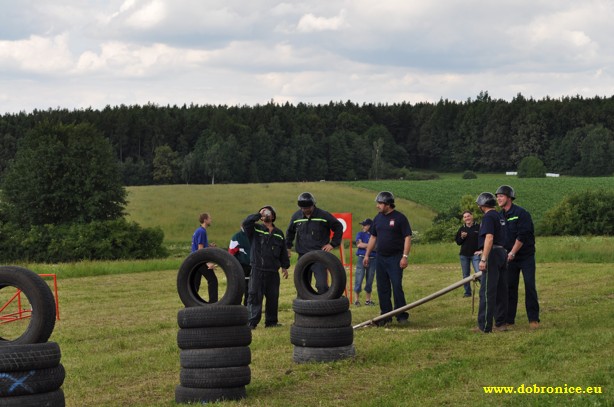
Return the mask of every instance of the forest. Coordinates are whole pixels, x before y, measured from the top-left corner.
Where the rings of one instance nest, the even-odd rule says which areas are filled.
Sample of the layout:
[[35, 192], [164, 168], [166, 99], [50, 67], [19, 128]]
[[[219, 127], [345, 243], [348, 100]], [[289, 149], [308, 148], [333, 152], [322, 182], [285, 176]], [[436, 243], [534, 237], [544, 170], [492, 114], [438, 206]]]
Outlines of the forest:
[[579, 176], [608, 176], [614, 174], [614, 96], [586, 98], [580, 96], [537, 100], [518, 95], [510, 101], [491, 98], [486, 91], [461, 103], [442, 99], [436, 103], [357, 104], [350, 102], [331, 102], [325, 105], [268, 103], [264, 105], [244, 106], [208, 105], [158, 106], [154, 104], [71, 110], [58, 108], [0, 115], [0, 177], [15, 157], [21, 139], [42, 123], [75, 124], [89, 123], [108, 140], [119, 165], [124, 185], [232, 183], [250, 183], [329, 180], [394, 179], [410, 177], [413, 172], [457, 172], [462, 171], [491, 172], [515, 171], [522, 158], [532, 156], [542, 160], [548, 172]]

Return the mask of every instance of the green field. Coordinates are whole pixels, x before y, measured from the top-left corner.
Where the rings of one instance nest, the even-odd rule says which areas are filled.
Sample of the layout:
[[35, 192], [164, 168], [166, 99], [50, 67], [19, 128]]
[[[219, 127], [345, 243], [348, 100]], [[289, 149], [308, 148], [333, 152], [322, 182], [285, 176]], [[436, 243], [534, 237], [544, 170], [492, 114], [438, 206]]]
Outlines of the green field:
[[518, 178], [514, 176], [487, 174], [479, 174], [477, 179], [462, 179], [459, 174], [447, 174], [437, 180], [423, 181], [363, 181], [349, 182], [350, 185], [373, 190], [389, 190], [394, 192], [397, 196], [423, 205], [432, 209], [437, 212], [445, 211], [460, 201], [460, 197], [467, 194], [476, 197], [482, 192], [495, 192], [498, 187], [503, 184], [510, 185], [515, 189], [516, 195], [515, 203], [530, 211], [535, 223], [539, 222], [546, 211], [560, 202], [565, 195], [581, 192], [590, 189], [614, 190], [614, 177], [583, 177], [533, 178]]
[[[296, 293], [292, 280], [282, 280], [279, 315], [283, 328], [254, 330], [252, 344], [252, 382], [247, 387], [247, 400], [215, 404], [227, 406], [439, 406], [443, 405], [512, 406], [614, 406], [614, 313], [614, 278], [614, 237], [561, 237], [538, 239], [537, 285], [540, 298], [542, 325], [537, 331], [529, 331], [524, 306], [519, 306], [517, 324], [513, 331], [488, 335], [475, 335], [468, 330], [476, 324], [471, 302], [457, 290], [411, 311], [410, 325], [360, 329], [355, 332], [356, 359], [331, 363], [294, 364], [288, 330], [294, 318], [291, 305]], [[166, 244], [176, 248], [169, 259], [113, 262], [86, 262], [50, 265], [30, 264], [26, 267], [40, 273], [57, 272], [61, 318], [50, 340], [59, 342], [67, 375], [63, 386], [69, 406], [174, 406], [174, 388], [179, 382], [179, 350], [176, 343], [178, 310], [183, 308], [176, 291], [177, 268], [189, 250], [189, 242], [200, 212], [209, 211], [214, 218], [209, 237], [224, 248], [244, 217], [268, 203], [278, 208], [279, 225], [284, 231], [300, 192], [311, 191], [321, 207], [332, 212], [353, 212], [356, 229], [358, 220], [375, 215], [374, 196], [379, 189], [391, 189], [398, 197], [409, 198], [407, 190], [435, 197], [417, 204], [398, 198], [398, 209], [407, 214], [415, 230], [427, 229], [434, 214], [434, 201], [459, 199], [449, 185], [464, 183], [459, 176], [434, 181], [354, 184], [325, 182], [293, 184], [129, 187], [129, 217], [145, 226], [160, 226], [165, 232]], [[403, 282], [408, 302], [417, 300], [459, 280], [458, 247], [453, 243], [414, 246]], [[600, 394], [485, 394], [484, 386], [523, 386], [560, 388], [598, 386]], [[353, 325], [378, 315], [378, 307], [351, 307]], [[530, 208], [524, 188], [510, 182], [518, 191], [518, 203]], [[501, 183], [501, 177], [482, 176], [477, 180], [492, 183], [491, 191]]]

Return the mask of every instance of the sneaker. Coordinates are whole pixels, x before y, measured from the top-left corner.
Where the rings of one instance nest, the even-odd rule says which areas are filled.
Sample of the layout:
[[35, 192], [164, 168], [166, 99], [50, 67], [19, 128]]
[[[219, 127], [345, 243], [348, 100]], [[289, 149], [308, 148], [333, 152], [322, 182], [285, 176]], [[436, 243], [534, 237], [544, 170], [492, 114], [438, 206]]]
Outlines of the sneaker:
[[368, 300], [366, 302], [365, 300], [365, 305], [370, 306], [374, 306], [377, 304], [374, 301]]
[[508, 331], [507, 325], [505, 324], [498, 326], [495, 325], [493, 328], [493, 331], [496, 332], [503, 332]]
[[398, 320], [398, 324], [401, 325], [405, 325], [409, 324], [409, 323], [408, 319], [400, 319], [402, 320]]
[[484, 333], [484, 331], [483, 331], [477, 326], [472, 328], [471, 327], [471, 332], [476, 333]]
[[539, 328], [539, 322], [537, 321], [530, 321], [529, 324], [530, 329], [535, 329]]
[[463, 296], [465, 298], [470, 297], [473, 295], [470, 293], [465, 293]]
[[357, 299], [354, 303], [354, 306], [360, 306], [361, 305], [359, 301]]

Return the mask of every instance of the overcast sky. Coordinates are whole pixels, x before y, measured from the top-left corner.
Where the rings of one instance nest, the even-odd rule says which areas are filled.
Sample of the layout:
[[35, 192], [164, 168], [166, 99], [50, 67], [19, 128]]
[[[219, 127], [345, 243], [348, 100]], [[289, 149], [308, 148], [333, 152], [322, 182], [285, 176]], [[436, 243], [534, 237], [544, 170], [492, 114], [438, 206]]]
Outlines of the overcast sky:
[[436, 102], [440, 99], [464, 101], [486, 90], [493, 98], [510, 100], [519, 93], [537, 99], [580, 95], [586, 97], [614, 95], [614, 0], [312, 0], [283, 2], [275, 0], [0, 0], [0, 114], [51, 108], [75, 109], [152, 103], [159, 105], [207, 104], [246, 105], [265, 104], [270, 101], [317, 104], [350, 100], [356, 103]]

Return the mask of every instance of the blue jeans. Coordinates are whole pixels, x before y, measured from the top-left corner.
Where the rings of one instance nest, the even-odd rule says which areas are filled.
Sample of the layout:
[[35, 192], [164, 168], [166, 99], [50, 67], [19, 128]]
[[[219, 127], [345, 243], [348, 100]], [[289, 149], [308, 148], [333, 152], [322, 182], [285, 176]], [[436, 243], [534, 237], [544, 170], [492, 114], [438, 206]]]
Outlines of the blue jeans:
[[[355, 271], [355, 275], [354, 292], [359, 293], [362, 291], [362, 282], [365, 277], [365, 267], [363, 266], [363, 262], [364, 256], [357, 256]], [[372, 293], [372, 285], [375, 277], [376, 267], [376, 262], [375, 257], [371, 257], [368, 268], [366, 271], [366, 281], [364, 289], [366, 293]]]
[[[476, 274], [479, 270], [480, 255], [467, 256], [459, 255], [460, 259], [462, 274], [463, 279], [470, 276], [470, 269], [472, 263], [474, 271]], [[465, 283], [464, 285], [465, 295], [472, 295], [471, 287], [471, 283]]]
[[[402, 285], [403, 271], [400, 266], [401, 254], [390, 256], [382, 256], [378, 253], [376, 257], [376, 267], [377, 289], [380, 306], [381, 314], [385, 314], [393, 310], [391, 298], [391, 293], [394, 299], [394, 309], [400, 308], [406, 305], [405, 297]], [[397, 313], [397, 321], [407, 320], [409, 316], [408, 312]]]

